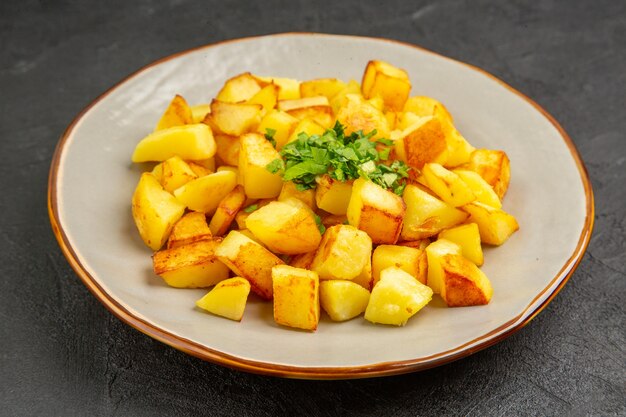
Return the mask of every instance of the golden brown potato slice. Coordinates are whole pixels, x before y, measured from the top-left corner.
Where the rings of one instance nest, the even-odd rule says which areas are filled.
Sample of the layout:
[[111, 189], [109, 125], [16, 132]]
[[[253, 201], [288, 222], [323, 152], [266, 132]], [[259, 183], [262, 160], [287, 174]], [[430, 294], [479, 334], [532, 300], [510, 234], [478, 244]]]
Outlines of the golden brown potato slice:
[[278, 197], [278, 201], [284, 201], [288, 199], [293, 198], [297, 199], [301, 201], [313, 210], [316, 208], [315, 197], [315, 189], [302, 190], [298, 190], [295, 184], [291, 181], [284, 181], [281, 191]]
[[239, 162], [240, 142], [238, 137], [221, 134], [215, 134], [216, 150], [216, 154], [224, 165], [237, 166]]
[[402, 230], [401, 235], [402, 240], [406, 241], [419, 240], [433, 236], [439, 233], [441, 230], [455, 226], [463, 222], [469, 217], [467, 213], [452, 206], [442, 201], [415, 185], [407, 185], [403, 194], [403, 198], [407, 207]]
[[502, 200], [508, 188], [510, 179], [510, 162], [507, 154], [503, 151], [498, 150], [478, 149], [471, 154], [470, 160], [467, 165], [462, 167], [478, 173], [484, 180], [492, 186], [498, 197]]
[[338, 110], [337, 119], [344, 127], [346, 135], [356, 132], [360, 130], [366, 133], [376, 130], [377, 132], [372, 139], [388, 138], [390, 130], [387, 120], [383, 112], [375, 107], [369, 102], [364, 100], [362, 96], [354, 94], [350, 94], [346, 96], [346, 103]]
[[158, 161], [164, 161], [172, 157], [177, 156], [185, 160], [200, 160], [210, 158], [215, 155], [216, 147], [212, 132], [210, 128], [203, 124], [190, 124], [192, 125], [178, 126], [153, 132], [141, 140], [137, 145], [132, 156], [132, 161], [137, 163], [141, 162]]
[[235, 274], [244, 278], [250, 282], [253, 292], [265, 299], [272, 299], [272, 268], [277, 265], [284, 265], [283, 261], [268, 250], [253, 240], [238, 231], [231, 231], [217, 248], [215, 252], [218, 258], [232, 270]]
[[391, 266], [399, 268], [408, 273], [423, 284], [426, 284], [427, 276], [427, 259], [425, 251], [407, 246], [387, 245], [379, 245], [373, 252], [372, 261], [372, 265], [374, 285], [379, 281], [381, 271]]
[[157, 124], [155, 131], [161, 130], [176, 126], [180, 126], [194, 123], [193, 118], [192, 110], [186, 101], [182, 96], [177, 94], [172, 100]]
[[212, 215], [220, 202], [225, 196], [235, 188], [237, 180], [234, 173], [227, 171], [221, 171], [192, 180], [174, 191], [174, 195], [178, 201], [186, 205], [189, 210], [203, 212]]
[[223, 102], [232, 103], [237, 103], [245, 101], [251, 98], [261, 90], [261, 87], [257, 80], [248, 71], [231, 78], [227, 81], [217, 95], [216, 99]]
[[459, 207], [468, 204], [477, 199], [469, 186], [455, 173], [448, 170], [439, 164], [433, 163], [429, 163], [424, 165], [422, 172], [427, 186], [431, 190], [443, 201], [455, 207]]
[[272, 268], [272, 275], [274, 298], [273, 306], [274, 318], [277, 323], [286, 326], [315, 331], [318, 325], [320, 313], [319, 290], [319, 279], [315, 272], [286, 265], [280, 265]]
[[473, 263], [460, 255], [449, 254], [443, 256], [441, 260], [441, 265], [444, 277], [444, 284], [442, 287], [441, 296], [449, 307], [483, 305], [488, 304], [493, 294], [493, 289], [489, 280], [483, 272]]
[[238, 164], [240, 179], [244, 186], [246, 195], [251, 198], [274, 198], [279, 195], [283, 185], [282, 177], [278, 174], [274, 174], [267, 170], [266, 166], [273, 161], [282, 158], [277, 150], [262, 136], [256, 133], [250, 133], [241, 136], [240, 141], [241, 146]]
[[494, 208], [479, 202], [474, 202], [460, 208], [471, 215], [469, 221], [477, 224], [480, 234], [481, 242], [494, 245], [502, 245], [515, 231], [519, 230], [519, 226], [515, 217], [500, 209]]
[[383, 243], [392, 244], [398, 240], [402, 227], [406, 206], [401, 197], [390, 191], [386, 190], [370, 181], [360, 178], [354, 181], [349, 204], [347, 210], [347, 217], [350, 224], [367, 233], [371, 238], [374, 245]]
[[160, 249], [167, 239], [174, 225], [182, 216], [186, 207], [169, 193], [165, 191], [156, 179], [151, 173], [143, 173], [140, 179], [132, 198], [132, 215], [139, 233], [145, 244], [154, 250]]
[[335, 78], [323, 78], [321, 79], [316, 79], [305, 81], [300, 84], [300, 97], [306, 97], [325, 96], [330, 100], [348, 85], [342, 81]]
[[246, 220], [246, 226], [256, 236], [272, 251], [283, 254], [299, 254], [313, 251], [320, 245], [321, 235], [315, 220], [314, 214], [309, 207], [300, 202], [300, 204], [290, 204], [290, 200], [285, 201], [275, 201], [251, 213]]
[[443, 163], [447, 157], [447, 145], [444, 132], [439, 119], [428, 117], [422, 119], [417, 123], [402, 131], [399, 139], [395, 141], [395, 149], [397, 157], [406, 162], [409, 166], [421, 170], [426, 163], [433, 162]]
[[155, 253], [153, 257], [154, 272], [163, 278], [168, 285], [178, 288], [199, 288], [212, 286], [223, 280], [228, 278], [229, 272], [227, 266], [218, 260], [215, 254], [215, 250], [219, 244], [219, 240], [204, 240], [175, 248], [162, 250]]
[[168, 240], [167, 248], [171, 249], [197, 242], [203, 240], [210, 240], [213, 236], [206, 220], [204, 213], [196, 212], [191, 212], [184, 215], [181, 219], [177, 221], [172, 230]]
[[256, 131], [264, 136], [267, 133], [268, 129], [275, 131], [273, 137], [276, 142], [276, 149], [281, 150], [283, 146], [287, 143], [293, 130], [299, 122], [296, 118], [283, 111], [273, 110], [275, 111], [268, 112], [263, 118]]
[[395, 111], [401, 111], [408, 98], [411, 89], [411, 85], [407, 72], [383, 61], [370, 61], [367, 65], [363, 76], [362, 85], [363, 96], [368, 99], [377, 96], [381, 96], [385, 104], [385, 108]]
[[371, 257], [372, 245], [371, 239], [365, 232], [361, 231], [350, 225], [339, 225], [328, 228], [325, 232], [323, 236], [311, 268], [318, 273], [321, 279], [345, 279], [352, 280], [360, 274]]
[[332, 214], [339, 215], [345, 215], [351, 198], [353, 181], [348, 181], [344, 182], [333, 179], [328, 175], [324, 175], [319, 178], [315, 193], [315, 196], [317, 207]]
[[213, 100], [211, 104], [211, 112], [206, 119], [209, 125], [216, 128], [220, 132], [227, 135], [235, 136], [239, 136], [247, 132], [254, 131], [260, 123], [263, 109], [262, 105], [258, 104], [240, 103], [230, 103]]
[[178, 156], [175, 156], [161, 163], [160, 178], [160, 182], [165, 190], [171, 193], [178, 188], [197, 177], [197, 176], [189, 165]]
[[246, 200], [246, 196], [243, 188], [241, 185], [237, 185], [234, 189], [225, 196], [220, 202], [210, 222], [209, 227], [214, 236], [222, 236], [229, 228], [237, 213], [243, 206]]

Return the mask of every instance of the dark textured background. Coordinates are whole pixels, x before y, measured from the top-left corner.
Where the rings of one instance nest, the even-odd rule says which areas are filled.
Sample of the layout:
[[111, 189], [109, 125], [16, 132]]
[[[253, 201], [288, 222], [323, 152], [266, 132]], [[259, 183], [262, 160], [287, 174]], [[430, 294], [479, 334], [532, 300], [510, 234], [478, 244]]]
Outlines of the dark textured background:
[[[44, 1], [0, 1], [0, 344], [0, 415], [268, 415], [558, 415], [626, 415], [625, 298], [626, 249], [626, 2], [620, 1], [419, 1], [358, 2], [261, 1], [248, 5], [226, 1]], [[556, 299], [523, 330], [501, 343], [464, 360], [421, 373], [380, 379], [328, 382], [295, 381], [245, 374], [200, 361], [144, 336], [113, 317], [84, 287], [63, 257], [51, 233], [46, 210], [46, 183], [50, 159], [59, 136], [75, 115], [100, 93], [128, 74], [154, 60], [185, 49], [230, 38], [286, 31], [313, 31], [386, 37], [414, 43], [483, 68], [535, 99], [559, 120], [577, 145], [590, 172], [596, 196], [596, 227], [589, 249], [577, 271]], [[545, 236], [558, 245], [560, 236]]]

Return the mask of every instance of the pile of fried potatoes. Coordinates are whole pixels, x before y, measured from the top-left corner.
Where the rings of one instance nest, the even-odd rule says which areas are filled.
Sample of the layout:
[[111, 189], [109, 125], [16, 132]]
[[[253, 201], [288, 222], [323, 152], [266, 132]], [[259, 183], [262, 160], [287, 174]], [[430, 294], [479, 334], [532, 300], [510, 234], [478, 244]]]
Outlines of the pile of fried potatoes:
[[[153, 251], [154, 272], [173, 288], [212, 288], [196, 305], [204, 310], [236, 321], [242, 318], [250, 291], [273, 304], [274, 320], [281, 325], [310, 330], [317, 329], [321, 307], [333, 321], [345, 321], [363, 314], [367, 321], [402, 326], [438, 293], [449, 307], [489, 304], [493, 291], [490, 281], [479, 268], [483, 263], [482, 244], [501, 245], [519, 228], [515, 218], [503, 210], [501, 202], [509, 186], [510, 166], [505, 151], [473, 148], [455, 127], [450, 113], [437, 99], [423, 96], [410, 97], [411, 83], [406, 72], [383, 61], [369, 61], [361, 83], [328, 78], [303, 81], [242, 73], [228, 80], [211, 103], [191, 106], [179, 94], [174, 97], [153, 132], [139, 142], [132, 156], [133, 162], [157, 162], [152, 171], [143, 173], [132, 198], [132, 214], [143, 242]], [[303, 190], [265, 167], [280, 156], [279, 151], [300, 134], [319, 135], [340, 122], [347, 133], [377, 131], [372, 140], [386, 138], [392, 141], [389, 162], [400, 159], [411, 168], [402, 197], [364, 178], [342, 182], [326, 174], [316, 177], [317, 188]]]

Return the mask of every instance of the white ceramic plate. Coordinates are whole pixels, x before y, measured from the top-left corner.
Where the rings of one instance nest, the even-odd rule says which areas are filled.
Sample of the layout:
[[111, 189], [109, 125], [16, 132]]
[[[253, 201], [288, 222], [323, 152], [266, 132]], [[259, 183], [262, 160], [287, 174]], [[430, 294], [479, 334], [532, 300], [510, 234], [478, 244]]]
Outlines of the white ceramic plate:
[[[372, 38], [310, 34], [284, 34], [230, 41], [177, 54], [142, 69], [105, 93], [75, 119], [60, 141], [50, 170], [49, 207], [52, 226], [66, 257], [90, 290], [118, 317], [148, 335], [201, 358], [248, 371], [285, 376], [312, 378], [344, 378], [394, 374], [428, 368], [460, 358], [497, 342], [523, 326], [547, 304], [565, 282], [581, 258], [589, 240], [593, 221], [593, 197], [588, 177], [574, 145], [557, 123], [533, 101], [479, 69], [407, 44]], [[295, 331], [274, 325], [270, 303], [251, 301], [240, 324], [197, 311], [193, 303], [207, 291], [170, 289], [151, 272], [151, 252], [142, 244], [131, 218], [130, 199], [139, 177], [140, 167], [131, 165], [130, 156], [137, 142], [149, 133], [173, 94], [180, 93], [192, 104], [210, 101], [227, 78], [242, 72], [306, 79], [328, 77], [359, 80], [369, 59], [382, 59], [407, 70], [413, 85], [412, 95], [430, 95], [442, 101], [450, 110], [460, 131], [477, 147], [505, 150], [511, 159], [512, 178], [503, 208], [516, 216], [521, 227], [503, 247], [486, 249], [484, 271], [493, 283], [494, 297], [487, 307], [447, 308], [435, 300], [402, 328], [373, 325], [360, 318], [336, 324], [324, 316], [316, 333]]]

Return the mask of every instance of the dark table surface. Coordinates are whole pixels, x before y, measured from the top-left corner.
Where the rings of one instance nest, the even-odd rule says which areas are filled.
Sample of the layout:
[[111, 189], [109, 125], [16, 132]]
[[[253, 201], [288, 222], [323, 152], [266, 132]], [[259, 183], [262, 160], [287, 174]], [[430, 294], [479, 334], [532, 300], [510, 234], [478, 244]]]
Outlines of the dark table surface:
[[[389, 1], [385, 2], [331, 1], [315, 4], [311, 1], [233, 3], [210, 1], [64, 1], [1, 1], [0, 6], [0, 220], [0, 415], [131, 415], [415, 415], [626, 415], [625, 297], [626, 289], [626, 1]], [[577, 271], [555, 300], [529, 325], [505, 341], [461, 361], [424, 372], [378, 379], [327, 382], [278, 379], [241, 373], [195, 359], [143, 335], [113, 317], [85, 288], [63, 257], [51, 233], [46, 207], [47, 174], [51, 157], [58, 138], [75, 115], [94, 98], [123, 77], [154, 60], [188, 48], [232, 38], [285, 31], [310, 31], [387, 37], [413, 43], [484, 68], [537, 101], [558, 119], [577, 145], [591, 175], [596, 199], [596, 225], [589, 249]], [[558, 245], [560, 236], [545, 236]]]

